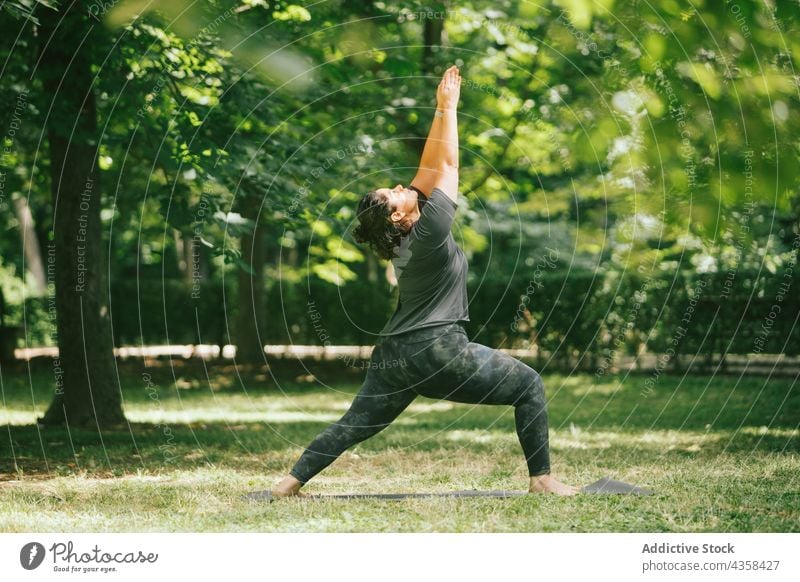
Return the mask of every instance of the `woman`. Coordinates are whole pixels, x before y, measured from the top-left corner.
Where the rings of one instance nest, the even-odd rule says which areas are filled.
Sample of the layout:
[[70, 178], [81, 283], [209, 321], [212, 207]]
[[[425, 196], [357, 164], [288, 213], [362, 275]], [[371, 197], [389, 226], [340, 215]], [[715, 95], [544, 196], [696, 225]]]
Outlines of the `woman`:
[[463, 323], [469, 320], [466, 288], [467, 260], [450, 232], [457, 205], [458, 163], [457, 107], [461, 80], [457, 66], [447, 69], [437, 89], [437, 107], [417, 174], [409, 188], [399, 185], [370, 192], [358, 204], [359, 225], [353, 232], [357, 242], [369, 244], [382, 258], [391, 259], [399, 284], [398, 308], [379, 335], [363, 385], [345, 415], [320, 433], [310, 444], [289, 473], [272, 491], [275, 497], [302, 495], [300, 488], [347, 449], [385, 429], [418, 395], [457, 402], [515, 406], [516, 430], [525, 455], [530, 477], [529, 491], [573, 495], [578, 489], [560, 482], [550, 475], [548, 424], [543, 383], [538, 373], [523, 363], [499, 351], [469, 341]]

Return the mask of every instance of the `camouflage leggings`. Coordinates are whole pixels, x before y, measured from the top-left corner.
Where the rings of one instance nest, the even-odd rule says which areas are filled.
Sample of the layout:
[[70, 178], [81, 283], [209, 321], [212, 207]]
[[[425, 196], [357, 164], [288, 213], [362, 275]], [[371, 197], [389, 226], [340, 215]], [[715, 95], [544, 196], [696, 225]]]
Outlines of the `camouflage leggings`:
[[543, 381], [537, 372], [520, 361], [497, 350], [469, 341], [463, 326], [459, 322], [411, 331], [400, 335], [383, 337], [373, 350], [365, 380], [349, 409], [340, 420], [328, 426], [312, 441], [291, 470], [291, 474], [304, 484], [329, 465], [348, 448], [378, 433], [394, 421], [418, 395], [464, 403], [514, 406], [516, 429], [531, 476], [550, 473], [548, 423]]

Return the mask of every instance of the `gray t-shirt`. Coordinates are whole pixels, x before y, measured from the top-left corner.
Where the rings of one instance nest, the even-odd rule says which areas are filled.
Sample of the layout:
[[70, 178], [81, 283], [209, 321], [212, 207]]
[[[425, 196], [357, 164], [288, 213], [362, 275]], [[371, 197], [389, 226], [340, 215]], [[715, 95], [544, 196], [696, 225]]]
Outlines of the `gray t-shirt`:
[[398, 281], [399, 293], [397, 308], [389, 321], [379, 333], [380, 336], [396, 335], [411, 330], [460, 321], [469, 321], [466, 283], [468, 267], [465, 255], [455, 242], [451, 230], [457, 206], [441, 189], [435, 187], [428, 199], [418, 189], [412, 188], [417, 191], [420, 210], [420, 217], [408, 234], [402, 238], [399, 246], [395, 248], [395, 256], [392, 261]]

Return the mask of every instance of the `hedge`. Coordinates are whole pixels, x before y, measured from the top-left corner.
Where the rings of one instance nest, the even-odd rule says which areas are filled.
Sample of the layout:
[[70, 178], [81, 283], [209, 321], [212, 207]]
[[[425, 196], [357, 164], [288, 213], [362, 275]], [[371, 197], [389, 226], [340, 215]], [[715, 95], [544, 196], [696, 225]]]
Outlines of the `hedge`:
[[[685, 353], [707, 357], [723, 353], [800, 353], [800, 331], [796, 323], [800, 312], [800, 275], [739, 270], [732, 279], [729, 273], [664, 272], [647, 278], [638, 273], [598, 273], [582, 270], [547, 272], [532, 283], [521, 276], [511, 280], [489, 276], [470, 284], [470, 334], [474, 341], [497, 347], [538, 347], [559, 359], [601, 368], [620, 354], [635, 354], [644, 344], [650, 352], [675, 354], [675, 365]], [[176, 343], [230, 343], [235, 334], [237, 299], [235, 278], [224, 286], [218, 282], [204, 283], [194, 297], [190, 286], [179, 280], [120, 281], [112, 286], [111, 314], [116, 345]], [[265, 344], [373, 344], [379, 331], [392, 312], [397, 298], [385, 282], [353, 281], [340, 288], [316, 279], [299, 283], [271, 282], [266, 289], [265, 305], [270, 306], [263, 318]], [[29, 298], [24, 306], [28, 345], [51, 345], [46, 298]], [[22, 325], [22, 306], [13, 306], [6, 323]]]

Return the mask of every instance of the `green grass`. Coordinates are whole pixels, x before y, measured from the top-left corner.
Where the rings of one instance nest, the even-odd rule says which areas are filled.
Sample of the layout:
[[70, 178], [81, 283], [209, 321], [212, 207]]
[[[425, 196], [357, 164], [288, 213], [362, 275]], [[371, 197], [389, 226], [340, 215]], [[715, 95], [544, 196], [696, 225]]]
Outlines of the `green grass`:
[[[549, 408], [553, 473], [570, 484], [586, 484], [606, 475], [655, 489], [656, 497], [581, 496], [574, 498], [538, 496], [504, 499], [416, 499], [400, 501], [319, 501], [283, 500], [271, 504], [242, 501], [240, 494], [270, 488], [290, 467], [302, 449], [326, 423], [340, 418], [358, 387], [358, 374], [324, 385], [297, 381], [272, 383], [263, 375], [238, 376], [232, 368], [205, 368], [192, 364], [148, 370], [156, 387], [148, 391], [140, 363], [127, 363], [120, 368], [130, 428], [96, 435], [88, 431], [37, 428], [34, 421], [50, 401], [48, 368], [3, 370], [3, 408], [0, 421], [9, 423], [0, 441], [0, 531], [304, 531], [519, 531], [800, 531], [800, 430], [800, 395], [791, 380], [755, 378], [661, 376], [652, 395], [641, 395], [646, 377], [545, 376]], [[305, 487], [309, 493], [360, 492], [424, 492], [466, 489], [524, 489], [527, 483], [523, 458], [514, 431], [513, 408], [450, 404], [419, 398], [390, 428], [349, 451]]]

